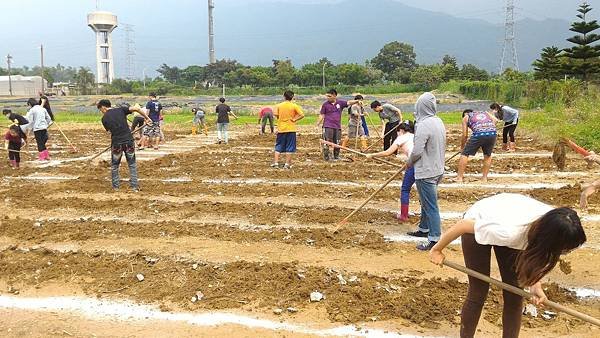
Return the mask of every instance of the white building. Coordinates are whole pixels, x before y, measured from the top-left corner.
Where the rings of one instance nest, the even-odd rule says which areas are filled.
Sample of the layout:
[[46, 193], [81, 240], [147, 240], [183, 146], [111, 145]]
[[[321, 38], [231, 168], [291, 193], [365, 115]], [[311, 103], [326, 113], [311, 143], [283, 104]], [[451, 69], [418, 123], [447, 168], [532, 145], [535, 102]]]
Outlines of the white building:
[[114, 78], [114, 68], [112, 44], [112, 31], [118, 26], [117, 16], [108, 12], [99, 11], [88, 14], [88, 25], [96, 34], [97, 78], [97, 83], [102, 84], [110, 84]]
[[[12, 85], [12, 96], [24, 96], [37, 97], [40, 91], [41, 93], [43, 88], [48, 88], [47, 81], [42, 79], [40, 76], [33, 76], [29, 77], [20, 75], [11, 75], [10, 78], [10, 85], [9, 82], [9, 76], [0, 76], [0, 96], [10, 96], [10, 88]], [[42, 80], [44, 84], [42, 87]]]

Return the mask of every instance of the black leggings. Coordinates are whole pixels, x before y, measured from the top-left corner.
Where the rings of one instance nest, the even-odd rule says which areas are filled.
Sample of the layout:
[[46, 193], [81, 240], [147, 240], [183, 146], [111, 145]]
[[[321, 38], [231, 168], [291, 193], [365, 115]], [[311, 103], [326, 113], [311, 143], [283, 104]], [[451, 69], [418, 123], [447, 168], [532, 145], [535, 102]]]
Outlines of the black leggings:
[[47, 149], [46, 144], [48, 140], [48, 133], [46, 129], [41, 129], [43, 130], [34, 131], [35, 141], [36, 139], [37, 147], [38, 151], [41, 152]]
[[[517, 128], [518, 120], [514, 120], [516, 121], [509, 122], [505, 122], [505, 129], [504, 127], [503, 132], [503, 142], [504, 144], [508, 143], [508, 138], [510, 135], [510, 142], [515, 142], [515, 138], [514, 134]], [[510, 126], [508, 127], [506, 127], [506, 126]]]
[[384, 132], [386, 136], [384, 138], [384, 151], [389, 149], [397, 138], [398, 136], [397, 128], [400, 122], [398, 121], [396, 122], [390, 123], [386, 123]]
[[[8, 145], [9, 153], [8, 151], [9, 160], [11, 161], [15, 160], [18, 164], [20, 161], [20, 155], [21, 145], [20, 143], [10, 142], [9, 143], [9, 147]], [[9, 151], [12, 150], [14, 151]]]
[[[490, 275], [490, 268], [491, 250], [493, 247], [503, 282], [519, 287], [518, 280], [515, 268], [517, 257], [520, 251], [507, 247], [483, 245], [477, 243], [473, 234], [465, 234], [461, 238], [464, 260], [467, 267], [488, 276]], [[489, 284], [473, 277], [469, 277], [468, 293], [462, 308], [461, 315], [461, 322], [460, 337], [474, 337], [482, 310], [489, 291]], [[504, 301], [502, 318], [503, 328], [503, 338], [519, 337], [521, 323], [523, 298], [508, 291], [503, 291], [503, 301]]]

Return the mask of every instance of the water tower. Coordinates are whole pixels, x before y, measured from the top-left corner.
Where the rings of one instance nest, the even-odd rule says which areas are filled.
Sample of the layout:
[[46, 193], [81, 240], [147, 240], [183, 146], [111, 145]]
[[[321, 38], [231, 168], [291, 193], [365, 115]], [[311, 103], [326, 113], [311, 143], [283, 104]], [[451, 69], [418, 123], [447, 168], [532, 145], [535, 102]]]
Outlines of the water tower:
[[87, 18], [89, 27], [96, 33], [97, 74], [97, 83], [102, 84], [110, 84], [114, 78], [114, 69], [111, 32], [118, 26], [116, 15], [109, 12], [98, 11], [88, 14]]

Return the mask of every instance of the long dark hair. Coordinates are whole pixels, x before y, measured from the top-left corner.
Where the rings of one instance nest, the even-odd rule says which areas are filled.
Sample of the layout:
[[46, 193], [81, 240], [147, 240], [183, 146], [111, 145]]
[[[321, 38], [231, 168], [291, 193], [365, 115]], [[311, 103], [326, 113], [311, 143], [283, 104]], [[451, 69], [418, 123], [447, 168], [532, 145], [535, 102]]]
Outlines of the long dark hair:
[[414, 134], [415, 130], [415, 125], [413, 121], [408, 120], [402, 122], [398, 125], [397, 130], [403, 130], [406, 132]]
[[516, 269], [519, 281], [524, 286], [529, 286], [533, 285], [539, 281], [555, 267], [558, 262], [561, 255], [581, 246], [586, 240], [586, 236], [579, 217], [575, 211], [569, 208], [562, 207], [552, 210], [531, 224], [527, 237], [528, 241], [527, 247], [518, 256]]

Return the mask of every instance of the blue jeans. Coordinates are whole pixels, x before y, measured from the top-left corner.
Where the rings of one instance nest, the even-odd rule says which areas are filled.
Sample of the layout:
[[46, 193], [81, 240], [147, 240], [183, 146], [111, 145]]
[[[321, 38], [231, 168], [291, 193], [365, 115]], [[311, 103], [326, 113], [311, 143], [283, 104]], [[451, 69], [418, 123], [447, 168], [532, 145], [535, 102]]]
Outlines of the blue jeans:
[[124, 152], [127, 161], [130, 173], [130, 184], [132, 189], [139, 189], [138, 176], [135, 153], [135, 148], [133, 142], [130, 142], [122, 144], [114, 145], [112, 148], [112, 161], [111, 165], [112, 187], [117, 190], [120, 186], [120, 178], [119, 169], [122, 157]]
[[421, 217], [419, 227], [419, 231], [428, 233], [428, 241], [435, 242], [439, 241], [441, 234], [441, 219], [438, 204], [437, 187], [443, 176], [436, 177], [424, 179], [417, 179], [416, 182], [417, 188], [419, 195], [421, 207]]
[[402, 205], [408, 205], [410, 200], [410, 192], [415, 182], [415, 172], [414, 167], [409, 167], [405, 172], [401, 188], [401, 196], [400, 200]]
[[217, 123], [217, 133], [218, 139], [219, 141], [223, 141], [226, 143], [228, 143], [228, 127], [229, 123]]

